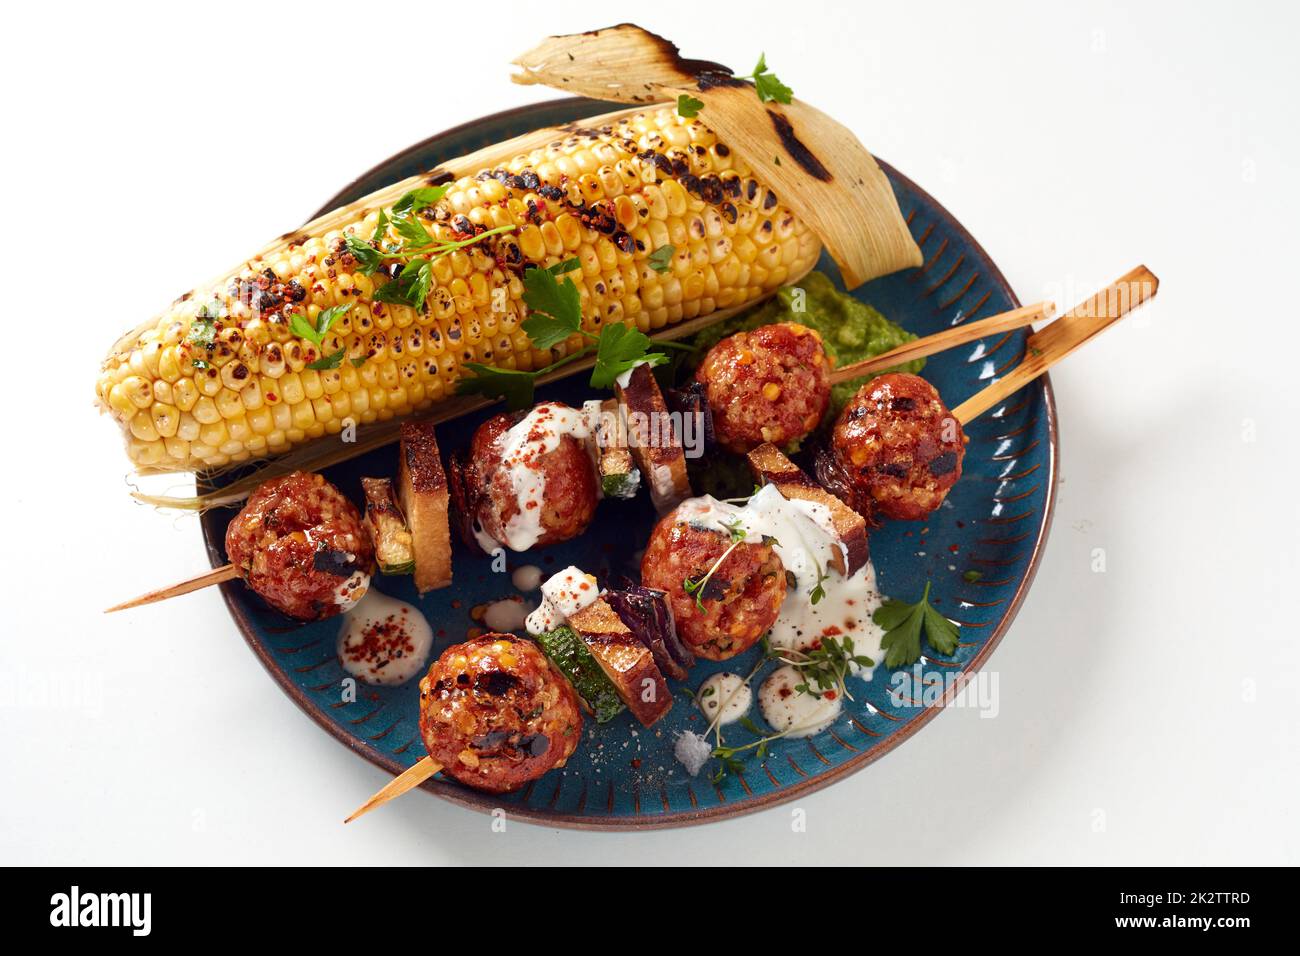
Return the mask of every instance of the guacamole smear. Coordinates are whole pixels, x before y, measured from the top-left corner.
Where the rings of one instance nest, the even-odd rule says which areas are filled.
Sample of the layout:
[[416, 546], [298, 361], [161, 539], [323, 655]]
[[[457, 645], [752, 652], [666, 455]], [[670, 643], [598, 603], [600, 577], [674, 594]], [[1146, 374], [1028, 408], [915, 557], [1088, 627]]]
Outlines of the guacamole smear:
[[[816, 330], [821, 336], [825, 347], [837, 367], [879, 355], [917, 338], [872, 307], [839, 290], [824, 273], [813, 271], [794, 285], [781, 288], [776, 296], [735, 317], [704, 329], [694, 337], [694, 365], [719, 340], [738, 331], [745, 331], [776, 322], [795, 322]], [[832, 391], [832, 412], [837, 413], [854, 393], [875, 375], [870, 375], [835, 385]], [[918, 359], [888, 370], [918, 374], [924, 365], [924, 359]], [[795, 311], [799, 303], [798, 288], [803, 290], [803, 311]]]

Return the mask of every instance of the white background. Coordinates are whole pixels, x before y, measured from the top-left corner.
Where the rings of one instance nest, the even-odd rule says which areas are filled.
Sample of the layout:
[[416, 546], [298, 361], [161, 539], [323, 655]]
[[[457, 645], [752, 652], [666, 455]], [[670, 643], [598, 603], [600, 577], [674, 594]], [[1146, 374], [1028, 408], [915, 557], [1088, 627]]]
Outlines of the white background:
[[[645, 3], [634, 9], [550, 1], [543, 4], [319, 3], [68, 8], [52, 3], [12, 5], [4, 30], [3, 374], [4, 630], [0, 661], [0, 858], [5, 862], [116, 863], [853, 862], [870, 863], [1298, 863], [1295, 577], [1298, 569], [1296, 471], [1297, 229], [1300, 163], [1295, 6], [1276, 4], [772, 4]], [[549, 33], [579, 32], [627, 17], [677, 40], [684, 52], [748, 70], [761, 49], [783, 79], [945, 203], [997, 260], [1024, 301], [1076, 299], [1142, 261], [1164, 280], [1156, 306], [1117, 327], [1054, 373], [1064, 452], [1056, 520], [1040, 572], [1020, 616], [989, 663], [999, 680], [999, 716], [952, 709], [877, 764], [806, 800], [807, 833], [792, 833], [790, 806], [698, 829], [640, 834], [577, 833], [515, 824], [495, 835], [487, 818], [417, 793], [346, 829], [340, 818], [386, 778], [321, 732], [274, 686], [237, 634], [215, 590], [110, 619], [99, 608], [205, 566], [197, 525], [131, 504], [117, 430], [92, 407], [94, 372], [112, 340], [178, 294], [295, 225], [359, 172], [431, 132], [554, 93], [509, 83], [507, 61]], [[1106, 572], [1091, 570], [1096, 548], [1105, 549]]]

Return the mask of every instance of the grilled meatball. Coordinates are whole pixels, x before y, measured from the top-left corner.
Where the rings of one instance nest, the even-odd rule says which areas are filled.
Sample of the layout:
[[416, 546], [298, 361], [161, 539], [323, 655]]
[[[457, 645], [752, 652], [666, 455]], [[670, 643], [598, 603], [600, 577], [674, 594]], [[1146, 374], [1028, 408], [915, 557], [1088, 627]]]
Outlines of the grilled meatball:
[[708, 352], [696, 371], [696, 380], [705, 386], [717, 442], [735, 453], [746, 453], [766, 441], [783, 447], [806, 436], [818, 426], [830, 403], [829, 363], [819, 333], [804, 326], [788, 322], [761, 326], [751, 332], [740, 332], [721, 340]]
[[900, 373], [881, 376], [863, 386], [843, 409], [832, 434], [832, 454], [853, 500], [845, 501], [870, 520], [880, 516], [901, 520], [921, 520], [938, 508], [960, 475], [966, 439], [962, 429], [931, 384], [918, 376]]
[[581, 441], [582, 414], [557, 402], [541, 403], [525, 415], [503, 413], [486, 420], [475, 433], [467, 460], [457, 467], [459, 487], [454, 489], [459, 508], [463, 508], [474, 539], [486, 551], [491, 552], [499, 542], [517, 552], [569, 540], [584, 532], [595, 514], [598, 492], [593, 462]]
[[[652, 533], [642, 561], [642, 584], [666, 592], [678, 634], [697, 655], [712, 660], [726, 660], [750, 648], [775, 622], [787, 589], [786, 573], [780, 558], [768, 543], [745, 540], [734, 544], [726, 533], [692, 523], [673, 512], [661, 519]], [[686, 592], [685, 581], [699, 582], [709, 575], [702, 588], [692, 595]]]
[[373, 544], [364, 529], [357, 509], [336, 488], [317, 473], [298, 472], [262, 483], [226, 529], [226, 554], [247, 583], [273, 607], [294, 618], [311, 621], [331, 617], [351, 608], [366, 592], [374, 566]]
[[445, 773], [474, 788], [496, 792], [511, 791], [557, 767], [563, 766], [581, 739], [582, 719], [576, 694], [570, 684], [533, 643], [508, 634], [490, 633], [446, 649], [420, 682], [420, 734], [431, 757], [443, 766]]

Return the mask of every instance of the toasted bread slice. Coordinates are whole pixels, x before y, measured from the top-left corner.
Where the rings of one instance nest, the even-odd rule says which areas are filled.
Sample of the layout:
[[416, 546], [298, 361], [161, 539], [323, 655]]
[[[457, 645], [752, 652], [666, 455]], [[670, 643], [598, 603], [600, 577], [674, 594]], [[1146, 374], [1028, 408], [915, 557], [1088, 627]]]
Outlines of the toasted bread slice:
[[642, 363], [616, 382], [616, 393], [627, 419], [628, 441], [631, 452], [649, 488], [652, 501], [659, 512], [664, 513], [692, 494], [685, 457], [679, 436], [672, 427], [665, 399], [654, 378], [651, 366]]
[[448, 487], [432, 422], [415, 420], [402, 424], [399, 457], [398, 498], [412, 536], [415, 563], [414, 582], [420, 593], [450, 585], [452, 578], [452, 558], [449, 517], [449, 496]]
[[748, 453], [749, 464], [756, 480], [763, 484], [774, 484], [784, 497], [790, 500], [810, 501], [824, 506], [830, 511], [833, 527], [844, 549], [835, 553], [833, 563], [841, 575], [848, 576], [860, 569], [868, 560], [869, 553], [866, 521], [861, 516], [819, 485], [771, 443], [764, 443]]
[[654, 661], [651, 651], [639, 641], [604, 598], [601, 597], [569, 618], [566, 624], [583, 639], [588, 650], [615, 687], [620, 697], [639, 721], [648, 728], [671, 710], [672, 702], [666, 679]]

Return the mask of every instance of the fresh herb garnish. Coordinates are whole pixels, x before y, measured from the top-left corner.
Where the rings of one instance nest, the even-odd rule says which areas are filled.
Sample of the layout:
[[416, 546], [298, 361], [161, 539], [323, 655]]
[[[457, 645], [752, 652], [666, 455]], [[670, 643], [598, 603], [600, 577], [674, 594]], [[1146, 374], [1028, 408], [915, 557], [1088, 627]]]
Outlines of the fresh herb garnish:
[[974, 583], [982, 580], [984, 576], [983, 572], [976, 570], [969, 570], [963, 573], [963, 579], [969, 583]]
[[695, 118], [703, 108], [705, 104], [700, 100], [693, 97], [688, 94], [679, 94], [677, 101], [677, 113], [684, 118]]
[[816, 584], [810, 595], [810, 604], [815, 605], [825, 598], [825, 593], [824, 583], [829, 577], [822, 565], [814, 558], [814, 562], [817, 572], [817, 579]]
[[694, 598], [697, 607], [702, 613], [706, 610], [703, 603], [703, 599], [707, 585], [719, 568], [731, 554], [744, 540], [747, 532], [741, 526], [738, 517], [732, 525], [724, 525], [728, 532], [731, 540], [730, 545], [703, 576], [696, 578], [688, 577], [683, 579], [683, 591]]
[[533, 267], [524, 272], [524, 301], [533, 313], [521, 325], [536, 348], [550, 350], [577, 334], [587, 341], [583, 347], [536, 371], [503, 370], [475, 363], [464, 363], [476, 375], [460, 379], [457, 388], [458, 393], [505, 398], [511, 409], [523, 408], [532, 403], [537, 379], [567, 363], [595, 353], [595, 361], [590, 380], [591, 387], [603, 388], [612, 386], [618, 377], [639, 364], [658, 365], [668, 361], [665, 353], [649, 351], [650, 338], [635, 328], [619, 323], [604, 326], [598, 336], [582, 328], [581, 299], [577, 286], [566, 273], [578, 268], [579, 262], [575, 257], [547, 268]]
[[[222, 307], [219, 303], [203, 303], [196, 312], [186, 337], [186, 344], [194, 350], [203, 350], [210, 353], [214, 349], [216, 332], [215, 320], [221, 317]], [[193, 358], [192, 363], [193, 368], [206, 369], [211, 367], [209, 362], [203, 359]]]
[[647, 261], [651, 268], [659, 273], [663, 273], [667, 271], [671, 268], [671, 260], [676, 251], [674, 246], [670, 244], [666, 244], [657, 248], [647, 257]]
[[[515, 231], [514, 224], [490, 229], [463, 240], [437, 241], [418, 217], [418, 213], [440, 201], [449, 189], [449, 185], [417, 188], [406, 193], [387, 211], [381, 209], [374, 234], [368, 242], [352, 234], [344, 237], [345, 247], [357, 261], [361, 273], [368, 276], [378, 272], [386, 260], [404, 265], [399, 275], [375, 291], [374, 301], [400, 304], [421, 310], [432, 286], [432, 262], [459, 249], [478, 243], [490, 236]], [[390, 227], [400, 240], [396, 244], [386, 241]]]
[[[334, 353], [316, 360], [308, 364], [308, 368], [316, 370], [331, 370], [339, 367], [346, 354], [346, 349], [341, 349]], [[367, 360], [368, 356], [355, 358], [349, 360], [354, 368], [360, 368]]]
[[873, 621], [887, 630], [880, 645], [886, 649], [885, 665], [892, 668], [912, 664], [921, 657], [920, 638], [923, 630], [932, 648], [942, 655], [952, 655], [956, 649], [958, 641], [958, 626], [938, 612], [928, 601], [931, 585], [928, 581], [921, 598], [915, 605], [896, 600], [888, 600], [873, 614]]
[[815, 647], [805, 650], [781, 647], [776, 649], [778, 659], [795, 667], [798, 671], [802, 680], [794, 688], [797, 693], [810, 694], [815, 697], [838, 694], [852, 700], [852, 696], [847, 690], [845, 679], [851, 672], [854, 666], [866, 668], [874, 667], [874, 661], [869, 657], [855, 653], [853, 639], [847, 636], [838, 641], [832, 636], [823, 636]]
[[775, 74], [770, 72], [765, 61], [765, 54], [761, 54], [752, 74], [736, 78], [741, 80], [752, 79], [761, 102], [777, 101], [784, 104], [790, 104], [793, 96], [792, 90], [778, 79]]
[[351, 309], [352, 303], [340, 306], [333, 306], [323, 310], [318, 314], [315, 325], [310, 324], [303, 315], [295, 313], [290, 317], [290, 330], [296, 335], [320, 346], [324, 338], [338, 319]]
[[480, 394], [490, 398], [505, 398], [508, 408], [513, 410], [527, 407], [533, 403], [535, 380], [538, 372], [502, 369], [477, 363], [464, 363], [464, 367], [475, 373], [472, 377], [460, 378], [457, 387], [458, 394]]
[[651, 343], [649, 337], [639, 330], [618, 322], [603, 328], [597, 342], [596, 363], [590, 379], [590, 386], [598, 388], [612, 387], [617, 378], [642, 363], [654, 366], [669, 361], [665, 353], [648, 351]]

